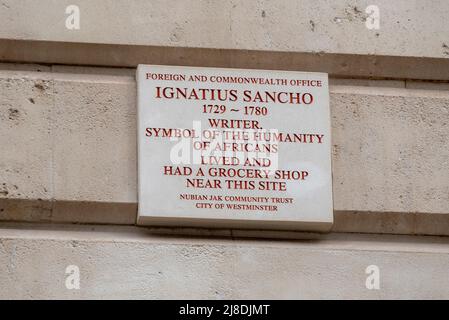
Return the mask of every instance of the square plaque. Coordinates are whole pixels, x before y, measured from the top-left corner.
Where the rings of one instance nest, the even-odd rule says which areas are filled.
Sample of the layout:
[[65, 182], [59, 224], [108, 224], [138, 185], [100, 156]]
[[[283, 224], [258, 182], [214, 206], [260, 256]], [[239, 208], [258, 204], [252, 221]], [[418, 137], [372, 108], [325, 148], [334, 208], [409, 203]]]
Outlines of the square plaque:
[[150, 65], [139, 65], [137, 71], [138, 93], [138, 224], [165, 226], [307, 230], [328, 231], [333, 223], [330, 116], [327, 74], [321, 73]]

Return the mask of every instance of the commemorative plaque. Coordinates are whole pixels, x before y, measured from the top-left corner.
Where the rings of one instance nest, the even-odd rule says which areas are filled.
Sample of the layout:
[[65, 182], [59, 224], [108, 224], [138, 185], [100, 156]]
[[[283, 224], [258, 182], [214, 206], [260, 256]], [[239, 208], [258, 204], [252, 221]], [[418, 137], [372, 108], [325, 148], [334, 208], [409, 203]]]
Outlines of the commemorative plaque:
[[166, 226], [308, 230], [327, 231], [333, 223], [330, 117], [327, 74], [320, 73], [147, 65], [139, 65], [137, 70], [138, 98], [138, 224]]

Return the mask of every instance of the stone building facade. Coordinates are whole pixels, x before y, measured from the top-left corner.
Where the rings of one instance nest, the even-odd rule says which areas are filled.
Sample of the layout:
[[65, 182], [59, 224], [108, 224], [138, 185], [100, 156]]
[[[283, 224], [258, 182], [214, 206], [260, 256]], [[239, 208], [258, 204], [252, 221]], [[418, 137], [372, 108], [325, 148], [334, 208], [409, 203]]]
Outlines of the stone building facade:
[[[2, 0], [0, 10], [0, 298], [176, 298], [202, 299], [267, 298], [420, 299], [449, 298], [449, 24], [449, 4], [445, 1], [351, 1], [302, 1], [110, 0], [42, 1]], [[136, 226], [137, 206], [136, 65], [149, 64], [324, 72], [329, 74], [332, 141], [334, 224], [331, 232], [324, 234], [301, 231], [144, 227]]]

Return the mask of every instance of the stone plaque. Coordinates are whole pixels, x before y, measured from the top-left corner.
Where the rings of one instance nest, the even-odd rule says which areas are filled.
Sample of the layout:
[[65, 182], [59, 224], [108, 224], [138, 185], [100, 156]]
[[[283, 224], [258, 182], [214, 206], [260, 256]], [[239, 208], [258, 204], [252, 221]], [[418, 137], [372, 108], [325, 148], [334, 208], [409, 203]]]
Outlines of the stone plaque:
[[139, 199], [138, 218], [139, 224], [167, 226], [307, 230], [327, 231], [333, 223], [330, 117], [327, 74], [320, 73], [147, 65], [139, 65], [137, 72], [138, 94], [138, 192]]

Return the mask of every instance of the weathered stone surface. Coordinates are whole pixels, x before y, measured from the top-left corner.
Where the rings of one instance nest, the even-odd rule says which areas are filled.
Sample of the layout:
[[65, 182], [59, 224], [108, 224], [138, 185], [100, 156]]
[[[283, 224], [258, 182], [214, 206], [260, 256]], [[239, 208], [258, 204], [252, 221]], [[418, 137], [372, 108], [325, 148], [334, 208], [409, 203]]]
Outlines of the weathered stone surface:
[[353, 207], [360, 211], [449, 213], [449, 150], [448, 146], [449, 134], [449, 92], [445, 91], [358, 87], [338, 86], [331, 88], [331, 99], [334, 153], [333, 179], [335, 209], [352, 211]]
[[[324, 299], [349, 298], [366, 299], [444, 299], [449, 297], [449, 278], [445, 276], [449, 262], [449, 244], [447, 239], [430, 237], [349, 235], [345, 234], [322, 236], [319, 241], [222, 240], [207, 238], [164, 237], [140, 228], [127, 227], [61, 226], [57, 228], [17, 225], [0, 228], [0, 298], [56, 298], [63, 299], [68, 298], [187, 299], [298, 299], [305, 298]], [[366, 289], [366, 268], [371, 265], [378, 265], [380, 274], [380, 290], [370, 290]], [[65, 285], [68, 265], [78, 266], [80, 273], [80, 290], [68, 290]]]
[[2, 71], [0, 77], [0, 144], [1, 148], [0, 157], [0, 199], [18, 199], [22, 198], [37, 199], [51, 199], [53, 195], [52, 180], [53, 171], [51, 127], [51, 114], [53, 107], [53, 84], [49, 73]]
[[365, 11], [371, 3], [359, 0], [333, 1], [329, 0], [317, 2], [312, 0], [273, 2], [268, 1], [260, 2], [239, 0], [216, 2], [190, 0], [180, 3], [175, 0], [136, 0], [131, 2], [123, 0], [110, 1], [106, 0], [89, 1], [79, 0], [75, 4], [80, 8], [80, 30], [66, 29], [66, 7], [74, 3], [67, 1], [43, 0], [38, 2], [11, 0], [4, 0], [0, 10], [0, 38], [73, 42], [146, 45], [170, 47], [188, 47], [278, 51], [287, 52], [314, 52], [449, 58], [449, 29], [445, 28], [449, 11], [449, 4], [443, 0], [433, 1], [431, 6], [421, 2], [411, 6], [408, 0], [379, 0], [374, 3], [379, 9], [380, 29], [368, 29], [365, 23], [368, 15]]
[[68, 200], [108, 202], [136, 202], [136, 173], [136, 87], [131, 77], [124, 77], [89, 75], [68, 75], [55, 73], [54, 84], [54, 106], [53, 110], [54, 118], [53, 128], [54, 142], [53, 146], [55, 199], [62, 200]]
[[[135, 82], [128, 69], [109, 69], [58, 67], [51, 73], [6, 70], [0, 72], [0, 82], [2, 86], [0, 139], [8, 151], [0, 154], [1, 182], [1, 196], [6, 201], [15, 199], [33, 201], [4, 205], [0, 214], [2, 220], [33, 220], [70, 222], [72, 213], [74, 222], [134, 223], [136, 196], [136, 93]], [[380, 232], [382, 226], [390, 232], [429, 233], [432, 228], [428, 221], [423, 228], [410, 220], [397, 219], [397, 215], [410, 213], [437, 214], [449, 214], [449, 150], [446, 145], [449, 138], [449, 93], [444, 90], [404, 89], [400, 82], [382, 82], [346, 81], [339, 80], [330, 88], [332, 121], [334, 204], [335, 212], [382, 213], [380, 225], [373, 225], [374, 232]], [[348, 220], [338, 224], [341, 231], [369, 230], [369, 226], [360, 227], [359, 219], [351, 225]], [[103, 204], [123, 204], [124, 219], [116, 209]], [[40, 204], [39, 199], [56, 202], [52, 204]], [[385, 220], [389, 213], [396, 215], [392, 221]], [[86, 203], [75, 211], [76, 202]], [[91, 212], [88, 203], [93, 205]]]
[[[257, 299], [304, 298], [327, 299], [449, 299], [449, 125], [449, 29], [447, 25], [449, 1], [378, 0], [374, 3], [358, 0], [245, 1], [171, 0], [78, 0], [74, 2], [66, 0], [1, 0], [0, 5], [0, 62], [0, 87], [0, 299], [96, 298]], [[142, 63], [157, 64], [326, 72], [330, 74], [333, 152], [334, 232], [325, 235], [317, 233], [227, 229], [111, 227], [96, 224], [135, 224], [137, 207], [135, 66]], [[80, 30], [66, 29], [66, 6], [74, 4], [80, 7]], [[380, 11], [380, 29], [367, 29], [365, 7], [376, 4]], [[80, 290], [68, 290], [65, 284], [69, 265], [80, 267]], [[368, 290], [366, 268], [371, 265], [379, 266], [380, 290]], [[415, 236], [393, 236], [386, 233], [411, 234]], [[354, 234], [358, 233], [385, 233], [380, 235]], [[437, 237], [416, 235], [446, 235]]]

